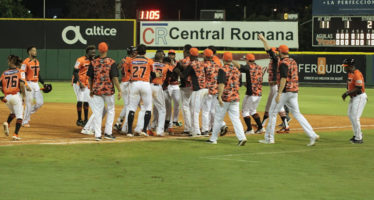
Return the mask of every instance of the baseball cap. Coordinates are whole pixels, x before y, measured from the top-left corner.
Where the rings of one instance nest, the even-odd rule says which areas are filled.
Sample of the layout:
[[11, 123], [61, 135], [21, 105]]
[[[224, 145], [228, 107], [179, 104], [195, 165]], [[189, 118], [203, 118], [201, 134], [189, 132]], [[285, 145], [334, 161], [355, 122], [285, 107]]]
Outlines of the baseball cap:
[[271, 51], [276, 52], [278, 51], [276, 47], [271, 47]]
[[354, 65], [355, 61], [355, 60], [351, 58], [346, 58], [348, 59], [344, 59], [343, 64], [343, 65], [341, 66], [346, 67]]
[[174, 49], [170, 49], [168, 52], [168, 54], [176, 54], [175, 50]]
[[208, 57], [212, 57], [213, 55], [213, 51], [212, 50], [207, 48], [207, 49], [204, 50], [204, 56]]
[[255, 61], [255, 57], [254, 54], [246, 54], [246, 59], [250, 61]]
[[108, 51], [108, 47], [107, 43], [103, 42], [101, 42], [100, 44], [99, 42], [98, 48], [99, 52], [104, 53]]
[[223, 56], [223, 60], [226, 61], [232, 61], [232, 57], [233, 59], [232, 54], [231, 52], [224, 52]]
[[196, 48], [191, 48], [190, 50], [190, 54], [193, 56], [198, 56], [199, 54], [198, 49]]
[[280, 45], [278, 49], [280, 53], [289, 53], [289, 47], [286, 45]]

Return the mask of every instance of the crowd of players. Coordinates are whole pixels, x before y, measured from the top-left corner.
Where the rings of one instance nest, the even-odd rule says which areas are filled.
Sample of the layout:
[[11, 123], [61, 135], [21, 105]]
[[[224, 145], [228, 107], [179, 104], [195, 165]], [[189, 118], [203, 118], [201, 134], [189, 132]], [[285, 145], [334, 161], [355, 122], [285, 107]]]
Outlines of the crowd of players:
[[[264, 47], [270, 58], [269, 66], [264, 68], [256, 64], [254, 54], [245, 55], [246, 65], [241, 65], [234, 61], [232, 53], [228, 52], [223, 53], [222, 62], [218, 57], [213, 46], [204, 49], [201, 56], [198, 49], [186, 44], [183, 50], [184, 59], [177, 61], [175, 50], [169, 50], [167, 57], [163, 50], [158, 50], [152, 60], [146, 57], [146, 46], [141, 44], [127, 49], [127, 57], [117, 64], [113, 59], [107, 56], [109, 48], [105, 42], [100, 43], [97, 48], [100, 55], [96, 55], [96, 46], [90, 46], [86, 47], [86, 55], [78, 58], [74, 67], [73, 80], [73, 87], [77, 97], [77, 109], [78, 119], [76, 124], [83, 127], [81, 134], [94, 135], [98, 142], [103, 139], [115, 139], [112, 133], [113, 125], [115, 130], [129, 137], [138, 136], [163, 136], [174, 133], [174, 127], [184, 127], [183, 133], [193, 137], [210, 136], [208, 143], [216, 144], [219, 135], [224, 136], [228, 130], [224, 118], [227, 112], [233, 126], [234, 131], [239, 141], [237, 145], [242, 146], [247, 142], [246, 135], [266, 133], [260, 143], [269, 144], [275, 143], [274, 134], [278, 113], [282, 121], [281, 128], [277, 133], [288, 133], [290, 129], [288, 124], [290, 120], [286, 111], [290, 110], [294, 117], [300, 124], [310, 139], [308, 146], [313, 146], [319, 137], [308, 122], [300, 112], [298, 104], [298, 69], [296, 61], [289, 57], [289, 48], [285, 45], [281, 45], [277, 48], [270, 47], [263, 36], [259, 34], [259, 40], [263, 41]], [[22, 62], [17, 56], [11, 55], [8, 59], [9, 69], [3, 73], [0, 79], [2, 90], [5, 95], [3, 99], [11, 111], [7, 121], [3, 123], [5, 133], [9, 135], [9, 123], [17, 117], [16, 128], [12, 139], [19, 140], [18, 133], [21, 126], [29, 127], [30, 115], [40, 108], [43, 103], [43, 99], [38, 82], [45, 83], [40, 76], [39, 62], [36, 58], [36, 47], [31, 47], [27, 50], [29, 57]], [[356, 143], [363, 143], [359, 119], [367, 101], [362, 74], [354, 67], [354, 59], [345, 59], [344, 64], [348, 73], [348, 91], [342, 95], [343, 100], [349, 95], [351, 99], [349, 113], [354, 132], [351, 142]], [[270, 90], [263, 119], [257, 114], [257, 108], [262, 96], [262, 86], [264, 72], [268, 73]], [[246, 92], [242, 104], [241, 113], [247, 128], [245, 132], [241, 122], [239, 103], [240, 99], [239, 90], [242, 84], [241, 79], [243, 72], [245, 79]], [[124, 103], [123, 109], [115, 123], [115, 88], [117, 89], [118, 99], [122, 98]], [[140, 108], [136, 127], [132, 128], [137, 108]], [[23, 116], [22, 97], [26, 97], [25, 115]], [[180, 107], [183, 115], [183, 123], [178, 121]], [[102, 134], [102, 119], [106, 115], [104, 134]], [[252, 129], [251, 118], [255, 121], [257, 129]], [[92, 115], [88, 118], [89, 106], [92, 110]], [[82, 107], [84, 111], [84, 119], [82, 119]], [[32, 105], [33, 98], [37, 102]], [[266, 131], [264, 127], [268, 120]]]

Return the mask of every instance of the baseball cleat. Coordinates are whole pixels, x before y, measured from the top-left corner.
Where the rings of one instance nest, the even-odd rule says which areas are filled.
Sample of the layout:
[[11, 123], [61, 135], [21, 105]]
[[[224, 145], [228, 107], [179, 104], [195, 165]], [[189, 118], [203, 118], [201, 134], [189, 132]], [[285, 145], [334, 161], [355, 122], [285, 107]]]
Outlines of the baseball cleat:
[[199, 133], [191, 133], [191, 137], [200, 137], [202, 135]]
[[247, 139], [243, 139], [245, 140], [241, 140], [238, 142], [238, 146], [245, 146], [245, 145], [247, 141]]
[[17, 134], [13, 134], [12, 139], [15, 141], [21, 140], [21, 139]]
[[151, 130], [147, 130], [147, 134], [150, 136], [156, 136], [156, 134]]
[[317, 137], [310, 138], [310, 143], [306, 145], [309, 146], [314, 146], [317, 140], [319, 140], [320, 136], [318, 135], [315, 136]]
[[222, 136], [226, 135], [228, 131], [228, 127], [225, 125], [226, 126], [222, 126], [220, 130], [220, 136]]
[[77, 126], [83, 126], [83, 121], [81, 120], [77, 120], [76, 123]]
[[173, 125], [177, 127], [181, 127], [183, 124], [184, 123], [177, 121], [179, 122], [173, 122]]
[[354, 139], [355, 141], [355, 136], [353, 136], [350, 140], [353, 144]]
[[96, 142], [97, 141], [101, 141], [102, 139], [102, 137], [95, 137]]
[[126, 136], [129, 137], [133, 137], [135, 136], [131, 133], [127, 133]]
[[255, 133], [253, 129], [252, 130], [248, 130], [244, 133], [247, 135], [250, 135]]
[[181, 134], [190, 136], [190, 132], [186, 131], [185, 131]]
[[21, 125], [26, 128], [29, 128], [30, 126], [28, 123], [26, 124]]
[[217, 144], [217, 141], [215, 141], [207, 140], [206, 143], [213, 144]]
[[112, 135], [114, 134], [110, 134], [110, 135], [105, 133], [104, 136], [105, 139], [109, 139], [113, 140], [117, 138], [114, 136]]
[[362, 144], [363, 142], [362, 138], [361, 140], [356, 140], [354, 137], [352, 141], [351, 139], [351, 143], [354, 144]]
[[275, 142], [274, 141], [264, 140], [260, 140], [257, 142], [264, 144], [274, 144]]
[[146, 133], [142, 131], [142, 132], [139, 133], [139, 136], [147, 137], [150, 136]]
[[84, 129], [82, 129], [81, 133], [87, 135], [93, 135], [94, 133], [92, 131]]
[[120, 123], [116, 123], [113, 128], [117, 131], [121, 131], [122, 129], [122, 127]]
[[156, 133], [156, 136], [161, 137], [167, 136], [167, 133], [163, 132], [164, 133]]
[[265, 128], [260, 128], [262, 129], [258, 129], [255, 133], [256, 134], [260, 134], [265, 133]]
[[290, 130], [289, 128], [281, 128], [280, 130], [276, 131], [276, 133], [283, 134], [288, 134]]
[[209, 137], [209, 132], [207, 131], [205, 131], [201, 133], [202, 136]]
[[9, 126], [7, 122], [4, 122], [3, 125], [4, 130], [4, 134], [7, 136], [9, 136]]

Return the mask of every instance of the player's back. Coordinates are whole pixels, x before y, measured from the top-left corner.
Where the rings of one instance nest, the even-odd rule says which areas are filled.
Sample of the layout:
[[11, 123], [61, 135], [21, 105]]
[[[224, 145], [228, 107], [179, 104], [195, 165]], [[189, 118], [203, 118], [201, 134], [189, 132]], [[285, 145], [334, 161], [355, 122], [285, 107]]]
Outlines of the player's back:
[[169, 65], [167, 65], [163, 63], [158, 62], [154, 62], [153, 65], [153, 71], [161, 74], [163, 76], [159, 77], [155, 77], [152, 81], [152, 83], [160, 85], [162, 85], [166, 77], [166, 75], [169, 70]]
[[152, 60], [146, 57], [142, 56], [138, 56], [134, 58], [133, 58], [130, 65], [131, 81], [140, 81], [149, 82], [150, 80], [152, 70], [152, 66], [153, 62]]
[[9, 95], [10, 94], [17, 94], [20, 90], [20, 80], [23, 80], [24, 78], [24, 73], [20, 73], [22, 72], [18, 69], [9, 69], [5, 71], [4, 72], [1, 76], [0, 81], [1, 79], [2, 90], [5, 96]]

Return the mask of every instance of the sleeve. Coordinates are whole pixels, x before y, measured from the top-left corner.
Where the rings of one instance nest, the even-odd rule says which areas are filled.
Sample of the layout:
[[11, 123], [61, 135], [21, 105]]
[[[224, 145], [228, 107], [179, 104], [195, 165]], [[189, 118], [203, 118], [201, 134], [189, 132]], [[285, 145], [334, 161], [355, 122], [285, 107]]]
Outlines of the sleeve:
[[242, 73], [245, 73], [250, 70], [249, 69], [248, 65], [239, 65], [241, 66], [240, 69], [241, 74]]
[[90, 65], [87, 72], [87, 76], [91, 78], [92, 79], [94, 79], [94, 72], [93, 67], [94, 66]]
[[81, 64], [79, 60], [80, 59], [77, 59], [75, 65], [74, 64], [74, 69], [79, 69], [80, 64]]
[[357, 69], [354, 74], [354, 77], [353, 77], [355, 84], [356, 87], [362, 87], [363, 85], [364, 79], [363, 81], [362, 75]]
[[224, 70], [220, 69], [219, 68], [218, 77], [218, 84], [223, 84], [221, 83], [226, 84], [226, 74]]
[[288, 72], [288, 66], [286, 64], [282, 63], [279, 67], [280, 73], [280, 77], [283, 78], [287, 78]]
[[183, 77], [186, 78], [191, 74], [192, 68], [193, 67], [189, 66], [182, 72]]
[[110, 74], [110, 78], [113, 79], [115, 77], [119, 77], [119, 73], [118, 70], [116, 62], [115, 64], [114, 62], [111, 66]]
[[21, 70], [26, 71], [26, 69], [27, 65], [24, 61], [21, 66]]
[[272, 58], [273, 62], [275, 61], [276, 62], [277, 61], [277, 57], [275, 53], [276, 52], [273, 52], [270, 48], [267, 52], [270, 57], [271, 60]]

